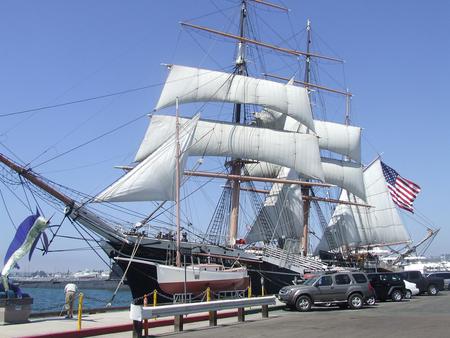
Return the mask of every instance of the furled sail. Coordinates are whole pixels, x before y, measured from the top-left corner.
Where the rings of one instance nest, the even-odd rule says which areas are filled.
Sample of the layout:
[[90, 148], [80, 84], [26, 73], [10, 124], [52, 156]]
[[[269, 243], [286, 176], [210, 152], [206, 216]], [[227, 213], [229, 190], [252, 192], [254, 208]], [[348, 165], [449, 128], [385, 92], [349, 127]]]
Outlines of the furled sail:
[[[377, 160], [364, 170], [364, 183], [366, 191], [367, 203], [371, 208], [343, 205], [337, 206], [328, 226], [327, 231], [331, 232], [336, 238], [337, 246], [347, 246], [351, 248], [361, 246], [379, 246], [406, 243], [410, 241], [410, 237], [406, 230], [398, 212], [391, 198], [382, 170], [380, 160]], [[360, 199], [345, 191], [341, 192], [340, 200], [363, 203]], [[318, 247], [318, 250], [336, 249], [334, 248], [329, 248], [324, 235]]]
[[[345, 161], [322, 157], [321, 159], [325, 182], [342, 188], [357, 196], [362, 200], [366, 200], [365, 189], [364, 185], [363, 172], [361, 165], [353, 162]], [[273, 163], [261, 162], [256, 163], [249, 163], [245, 164], [245, 173], [251, 176], [276, 178], [282, 167]]]
[[255, 163], [246, 163], [243, 168], [244, 174], [246, 174], [250, 176], [261, 177], [273, 178], [277, 177], [282, 167], [279, 165], [271, 163], [265, 162], [257, 162]]
[[[319, 137], [319, 145], [320, 149], [327, 150], [343, 155], [358, 163], [361, 163], [361, 128], [354, 126], [347, 125], [326, 121], [314, 120], [314, 127], [316, 135]], [[307, 128], [291, 118], [273, 110], [266, 109], [255, 114], [257, 126], [274, 129], [299, 132], [304, 133], [308, 132]]]
[[[255, 127], [215, 121], [198, 121], [189, 153], [193, 156], [224, 156], [236, 158], [250, 159], [269, 162], [293, 169], [298, 173], [306, 177], [323, 180], [323, 174], [317, 137], [315, 135], [281, 131]], [[141, 161], [156, 150], [171, 135], [175, 133], [175, 118], [171, 116], [153, 115], [147, 132], [135, 158], [136, 161]], [[179, 119], [184, 123], [189, 119]]]
[[[113, 184], [95, 198], [95, 202], [102, 202], [106, 201], [111, 202], [147, 201], [158, 200], [156, 201], [174, 200], [175, 196], [176, 182], [176, 136], [173, 132], [167, 139], [158, 146], [153, 153]], [[179, 135], [180, 151], [180, 168], [184, 168], [184, 165], [189, 153], [189, 149], [195, 132], [199, 117], [197, 114], [193, 119], [180, 121], [180, 131]]]
[[216, 71], [176, 65], [172, 65], [167, 79], [155, 109], [161, 109], [175, 104], [176, 98], [182, 103], [216, 101], [259, 105], [276, 110], [293, 118], [314, 131], [312, 115], [308, 94], [305, 88], [287, 84], [283, 84], [272, 81]]
[[[274, 183], [262, 207], [254, 221], [250, 230], [245, 238], [247, 243], [252, 243], [261, 241], [265, 242], [269, 242], [273, 239], [279, 240], [280, 238], [287, 239], [294, 239], [298, 240], [302, 236], [303, 222], [303, 203], [302, 199], [301, 186], [285, 184]], [[277, 177], [279, 178], [298, 179], [298, 175], [294, 170], [287, 168], [282, 168]]]

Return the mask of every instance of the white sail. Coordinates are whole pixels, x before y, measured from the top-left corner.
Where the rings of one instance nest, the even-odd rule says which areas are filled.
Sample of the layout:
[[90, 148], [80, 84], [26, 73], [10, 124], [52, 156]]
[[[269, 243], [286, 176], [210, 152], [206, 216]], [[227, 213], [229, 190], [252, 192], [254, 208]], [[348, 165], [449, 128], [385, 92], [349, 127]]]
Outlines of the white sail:
[[[281, 131], [214, 121], [198, 121], [197, 126], [189, 152], [191, 156], [223, 156], [264, 161], [294, 169], [298, 173], [306, 177], [324, 180], [317, 137], [315, 135]], [[175, 118], [171, 116], [154, 115], [141, 145], [135, 158], [136, 161], [141, 161], [156, 150], [167, 138], [175, 133]], [[179, 119], [184, 123], [187, 119]]]
[[[343, 205], [338, 205], [329, 224], [328, 230], [337, 235], [338, 244], [352, 247], [374, 245], [380, 246], [385, 245], [390, 245], [409, 242], [410, 237], [406, 230], [395, 205], [392, 200], [382, 170], [380, 160], [377, 160], [364, 170], [364, 183], [366, 191], [367, 203], [371, 208]], [[340, 199], [342, 200], [360, 203], [364, 201], [343, 190]], [[322, 248], [326, 247], [326, 240], [323, 238], [320, 245]]]
[[354, 163], [352, 162], [339, 160], [322, 157], [321, 160], [326, 183], [332, 184], [342, 188], [364, 201], [366, 200], [366, 193], [364, 183], [363, 170], [360, 164]]
[[314, 131], [314, 127], [308, 94], [306, 89], [301, 87], [260, 79], [245, 76], [210, 70], [176, 65], [170, 66], [170, 71], [157, 105], [155, 109], [161, 109], [175, 104], [176, 98], [182, 103], [219, 101], [224, 102], [250, 104], [255, 104], [273, 109], [290, 116]]
[[[319, 137], [319, 145], [320, 149], [327, 150], [343, 155], [358, 163], [361, 163], [361, 128], [354, 126], [331, 122], [326, 121], [314, 120], [314, 127], [316, 135]], [[300, 125], [297, 121], [276, 111], [268, 109], [255, 114], [256, 124], [262, 127], [274, 129], [307, 133], [308, 129], [304, 126]]]
[[326, 121], [314, 120], [315, 129], [316, 133], [319, 137], [319, 148], [327, 150], [341, 154], [358, 163], [361, 163], [361, 128], [353, 126], [330, 122]]
[[265, 162], [257, 162], [255, 163], [248, 163], [244, 164], [243, 170], [244, 174], [251, 176], [260, 177], [273, 178], [277, 177], [282, 167], [279, 165], [271, 163]]
[[[266, 198], [264, 204], [255, 219], [249, 232], [246, 236], [246, 242], [249, 243], [260, 242], [258, 241], [268, 242], [273, 239], [289, 238], [298, 240], [302, 236], [303, 222], [303, 205], [301, 189], [301, 185], [293, 185], [276, 183], [272, 185], [270, 192]], [[277, 177], [279, 178], [298, 179], [298, 175], [291, 169], [287, 168], [282, 168]]]
[[[363, 171], [361, 165], [353, 162], [339, 160], [322, 157], [321, 159], [322, 167], [324, 174], [324, 182], [340, 187], [346, 190], [364, 200], [366, 199], [363, 175]], [[247, 163], [244, 167], [244, 173], [251, 176], [262, 177], [268, 177], [273, 178], [277, 176], [282, 167], [273, 163], [261, 162], [256, 163]]]
[[[175, 196], [176, 182], [176, 144], [175, 133], [172, 133], [154, 152], [143, 161], [100, 194], [95, 198], [95, 202], [106, 202], [153, 201], [174, 200]], [[191, 144], [199, 117], [198, 115], [191, 120], [180, 121], [180, 132], [179, 137], [181, 157], [180, 158], [180, 168], [183, 168], [188, 155], [188, 149]]]

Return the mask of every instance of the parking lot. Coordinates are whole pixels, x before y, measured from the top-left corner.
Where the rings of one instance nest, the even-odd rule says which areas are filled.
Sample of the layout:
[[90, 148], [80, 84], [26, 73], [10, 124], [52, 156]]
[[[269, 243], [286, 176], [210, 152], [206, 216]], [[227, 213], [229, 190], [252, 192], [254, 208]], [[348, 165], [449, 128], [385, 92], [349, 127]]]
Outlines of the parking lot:
[[446, 291], [436, 296], [418, 296], [409, 301], [380, 303], [371, 307], [366, 307], [361, 310], [341, 310], [337, 308], [327, 308], [315, 307], [311, 313], [301, 313], [294, 311], [283, 310], [271, 312], [271, 317], [267, 320], [261, 320], [239, 324], [232, 324], [215, 328], [196, 329], [195, 331], [186, 331], [181, 334], [183, 338], [194, 337], [238, 337], [255, 338], [268, 337], [272, 338], [291, 337], [340, 337], [344, 338], [371, 337], [398, 337], [419, 338], [450, 337], [450, 328], [449, 324], [450, 312], [450, 292]]

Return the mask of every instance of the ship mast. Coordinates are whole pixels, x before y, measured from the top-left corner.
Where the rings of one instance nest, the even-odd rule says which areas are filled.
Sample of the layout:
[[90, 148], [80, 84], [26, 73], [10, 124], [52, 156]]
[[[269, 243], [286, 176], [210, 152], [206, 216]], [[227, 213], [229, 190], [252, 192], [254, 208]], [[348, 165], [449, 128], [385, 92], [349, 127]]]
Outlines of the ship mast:
[[[310, 199], [305, 199], [303, 203], [303, 216], [304, 222], [303, 227], [302, 248], [302, 252], [303, 256], [307, 256], [308, 252], [308, 245], [309, 225]], [[304, 81], [306, 84], [310, 84], [310, 74], [311, 70], [310, 65], [310, 58], [311, 32], [311, 23], [308, 18], [306, 27], [307, 33], [306, 59], [305, 68], [305, 72]], [[301, 191], [303, 196], [310, 196], [310, 188], [307, 186], [302, 186]], [[307, 88], [308, 95], [310, 95], [310, 91], [308, 85], [305, 85], [306, 90]]]
[[[235, 246], [238, 229], [239, 208], [240, 192], [240, 180], [231, 180], [231, 206], [229, 230], [228, 245], [231, 247]], [[235, 73], [239, 75], [246, 75], [246, 71], [245, 50], [246, 46], [244, 40], [239, 40], [236, 61], [235, 60], [236, 69]], [[244, 38], [245, 32], [245, 23], [247, 12], [246, 0], [242, 0], [240, 16], [239, 33], [239, 37]], [[240, 175], [242, 166], [242, 162], [238, 159], [233, 159], [231, 165], [231, 175]], [[242, 105], [238, 103], [234, 105], [233, 122], [240, 124], [241, 120], [241, 115]]]
[[176, 191], [175, 195], [176, 205], [176, 266], [181, 268], [181, 259], [180, 246], [181, 238], [180, 229], [181, 231], [180, 222], [180, 154], [179, 125], [179, 105], [178, 98], [176, 98], [176, 157], [175, 155], [176, 161]]
[[[200, 30], [213, 34], [238, 41], [238, 47], [234, 74], [247, 76], [245, 53], [246, 44], [253, 45], [277, 51], [282, 53], [299, 57], [304, 56], [307, 62], [304, 82], [295, 81], [302, 84], [307, 88], [314, 88], [351, 96], [352, 94], [310, 83], [310, 61], [312, 57], [341, 63], [343, 60], [310, 52], [311, 35], [310, 28], [310, 24], [308, 19], [308, 38], [307, 51], [294, 50], [252, 39], [245, 36], [245, 32], [247, 13], [247, 2], [252, 1], [255, 3], [279, 9], [288, 12], [287, 8], [267, 2], [264, 0], [242, 0], [241, 5], [239, 29], [239, 35], [236, 35], [197, 25], [185, 22], [180, 23], [182, 26]], [[229, 178], [231, 190], [231, 206], [229, 228], [227, 243], [230, 247], [234, 247], [236, 243], [236, 239], [238, 231], [239, 205], [240, 183], [246, 176], [241, 176], [242, 160], [234, 158], [230, 160], [230, 174], [225, 178]], [[237, 124], [241, 124], [241, 119], [242, 103], [235, 103], [233, 113], [233, 122]], [[307, 252], [307, 243], [308, 225], [303, 229], [306, 232], [305, 243], [302, 242], [305, 256]], [[309, 200], [309, 183], [302, 190], [307, 195], [305, 199]], [[309, 206], [303, 209], [307, 212], [305, 218], [307, 221], [309, 214]], [[265, 75], [280, 78], [277, 75]], [[309, 182], [312, 186], [315, 183]]]

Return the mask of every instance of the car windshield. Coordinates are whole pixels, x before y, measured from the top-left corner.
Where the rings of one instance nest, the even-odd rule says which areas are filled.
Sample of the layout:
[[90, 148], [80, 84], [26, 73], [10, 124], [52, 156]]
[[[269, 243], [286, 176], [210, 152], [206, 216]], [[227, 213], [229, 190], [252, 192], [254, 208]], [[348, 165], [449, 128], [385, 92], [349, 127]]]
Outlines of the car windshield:
[[311, 285], [315, 283], [319, 278], [320, 276], [316, 277], [314, 277], [305, 281], [303, 284], [304, 285]]

